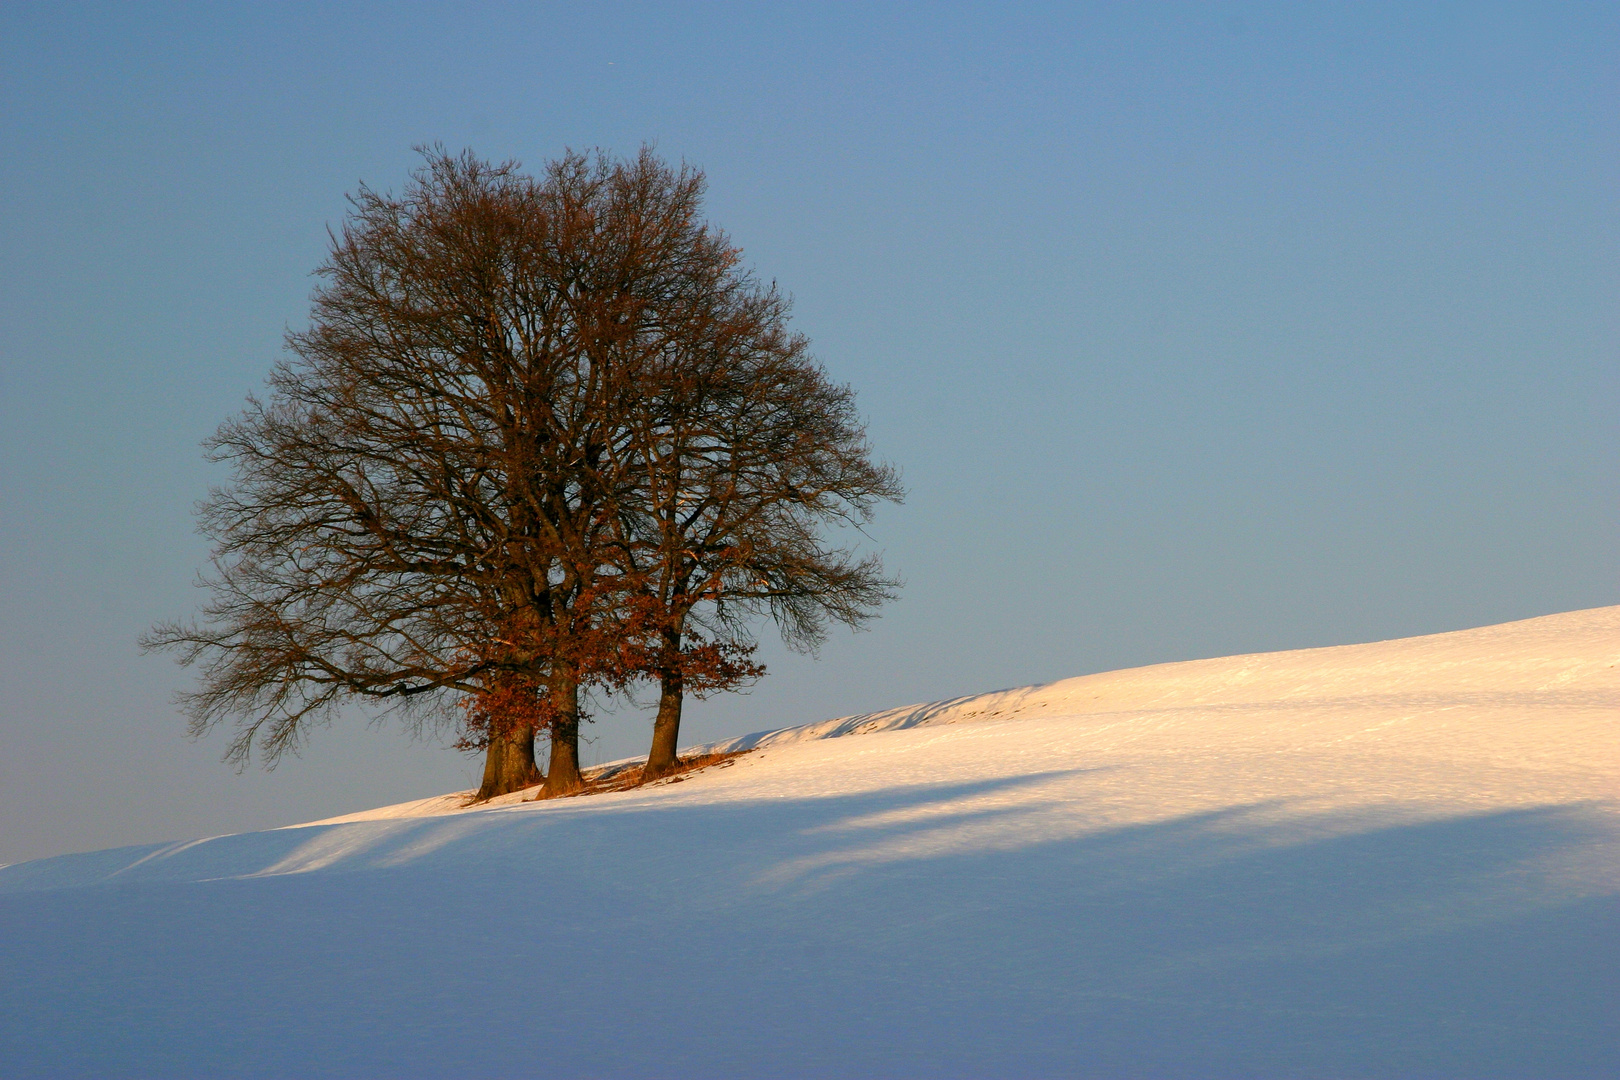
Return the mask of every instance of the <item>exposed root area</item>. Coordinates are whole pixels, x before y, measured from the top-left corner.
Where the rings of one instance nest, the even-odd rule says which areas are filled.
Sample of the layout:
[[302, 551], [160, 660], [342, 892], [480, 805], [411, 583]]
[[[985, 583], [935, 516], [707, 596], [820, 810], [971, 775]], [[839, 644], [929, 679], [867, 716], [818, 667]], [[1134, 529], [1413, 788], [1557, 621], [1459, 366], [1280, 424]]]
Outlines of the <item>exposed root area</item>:
[[[730, 767], [738, 758], [753, 751], [744, 750], [727, 753], [703, 754], [680, 758], [675, 770], [650, 781], [643, 779], [644, 764], [628, 764], [596, 767], [584, 770], [584, 787], [558, 798], [574, 798], [645, 787], [652, 787], [683, 782], [688, 775], [708, 769]], [[533, 789], [522, 801], [538, 801], [543, 798], [541, 786]]]

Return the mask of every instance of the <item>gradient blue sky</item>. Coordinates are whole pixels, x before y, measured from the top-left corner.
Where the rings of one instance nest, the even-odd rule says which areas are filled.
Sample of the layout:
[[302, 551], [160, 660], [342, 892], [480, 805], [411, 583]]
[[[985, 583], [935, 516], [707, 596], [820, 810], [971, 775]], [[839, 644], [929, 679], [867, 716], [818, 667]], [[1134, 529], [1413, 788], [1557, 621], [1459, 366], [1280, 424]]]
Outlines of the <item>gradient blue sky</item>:
[[[222, 737], [190, 745], [168, 696], [189, 677], [165, 658], [138, 656], [133, 639], [154, 620], [191, 612], [205, 543], [192, 532], [191, 504], [222, 476], [201, 460], [198, 443], [256, 387], [307, 310], [310, 274], [358, 182], [397, 188], [424, 141], [539, 165], [566, 147], [631, 151], [646, 141], [709, 172], [711, 214], [797, 302], [796, 319], [834, 375], [856, 386], [878, 451], [903, 468], [912, 496], [877, 520], [872, 538], [907, 581], [904, 597], [868, 634], [837, 636], [815, 660], [765, 648], [773, 674], [751, 694], [692, 706], [690, 740], [1150, 662], [1416, 635], [1620, 601], [1620, 382], [1615, 321], [1620, 7], [1613, 4], [1073, 4], [1055, 5], [83, 4], [10, 2], [0, 15], [0, 748], [0, 860], [275, 825], [435, 793], [469, 783], [477, 761], [352, 717], [275, 772], [237, 776], [218, 762]], [[649, 724], [631, 709], [600, 718], [588, 761], [641, 750]]]

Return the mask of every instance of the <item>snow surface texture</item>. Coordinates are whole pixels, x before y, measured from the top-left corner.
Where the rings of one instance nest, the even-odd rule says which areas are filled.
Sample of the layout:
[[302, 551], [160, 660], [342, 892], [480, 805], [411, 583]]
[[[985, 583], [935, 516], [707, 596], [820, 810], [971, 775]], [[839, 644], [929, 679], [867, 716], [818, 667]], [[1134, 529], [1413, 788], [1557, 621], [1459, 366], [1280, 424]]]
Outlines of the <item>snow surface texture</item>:
[[451, 795], [289, 829], [71, 856], [0, 868], [0, 1076], [32, 1076], [1447, 1076], [1620, 1077], [1620, 606], [1402, 641], [1161, 665], [848, 718], [721, 743], [754, 753], [672, 784], [589, 798], [464, 810]]

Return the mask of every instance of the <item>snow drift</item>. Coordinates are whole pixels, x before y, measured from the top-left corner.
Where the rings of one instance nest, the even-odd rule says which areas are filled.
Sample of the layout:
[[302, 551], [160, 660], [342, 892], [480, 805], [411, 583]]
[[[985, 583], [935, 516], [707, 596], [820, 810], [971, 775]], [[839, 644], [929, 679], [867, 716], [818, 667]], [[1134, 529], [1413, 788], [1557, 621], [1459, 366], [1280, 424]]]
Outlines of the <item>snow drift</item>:
[[590, 798], [466, 808], [452, 795], [289, 829], [43, 860], [0, 869], [0, 1071], [7, 1076], [1604, 1076], [1620, 1074], [1616, 984], [1620, 896], [1620, 606], [1400, 641], [1162, 665], [834, 720], [715, 745], [753, 752], [678, 783]]

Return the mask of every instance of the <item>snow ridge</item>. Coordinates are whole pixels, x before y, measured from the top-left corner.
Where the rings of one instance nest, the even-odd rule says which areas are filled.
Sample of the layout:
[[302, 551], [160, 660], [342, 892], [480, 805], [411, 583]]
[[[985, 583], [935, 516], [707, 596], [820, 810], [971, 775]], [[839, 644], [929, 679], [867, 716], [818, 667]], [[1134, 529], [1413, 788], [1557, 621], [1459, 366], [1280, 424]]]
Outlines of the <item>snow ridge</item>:
[[836, 1076], [1620, 1076], [1613, 984], [1620, 943], [1620, 606], [1451, 633], [1368, 644], [1158, 665], [891, 709], [757, 734], [701, 748], [753, 752], [673, 784], [575, 799], [469, 807], [454, 793], [300, 827], [76, 855], [0, 868], [0, 1073], [9, 1076]]

